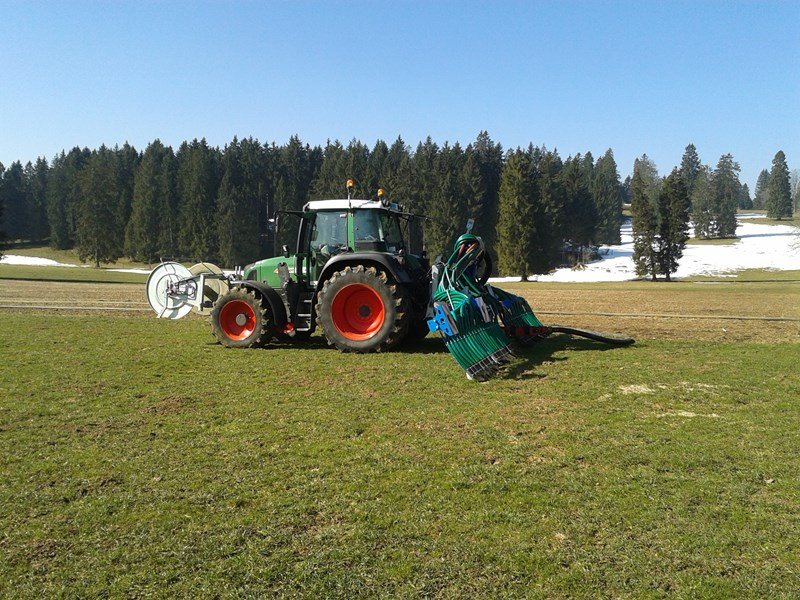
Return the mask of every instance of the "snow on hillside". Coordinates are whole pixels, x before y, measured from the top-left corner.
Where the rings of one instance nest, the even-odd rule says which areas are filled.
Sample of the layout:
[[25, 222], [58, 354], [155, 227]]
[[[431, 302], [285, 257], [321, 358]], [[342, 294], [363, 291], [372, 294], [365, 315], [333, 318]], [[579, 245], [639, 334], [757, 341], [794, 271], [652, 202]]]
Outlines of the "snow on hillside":
[[4, 254], [2, 258], [0, 258], [0, 264], [33, 266], [51, 266], [74, 267], [79, 266], [74, 264], [61, 263], [51, 259], [37, 257], [9, 254]]
[[[800, 269], [800, 230], [792, 226], [739, 222], [737, 229], [738, 241], [728, 245], [693, 244], [687, 245], [674, 278], [704, 275], [725, 276], [746, 269], [760, 269], [789, 270]], [[621, 244], [601, 247], [602, 260], [587, 264], [583, 270], [563, 268], [546, 275], [532, 276], [532, 280], [548, 282], [588, 282], [632, 280], [636, 278], [634, 263], [632, 259], [633, 245], [631, 225], [630, 221], [621, 228]], [[519, 281], [519, 277], [494, 278], [490, 281]], [[756, 218], [762, 215], [740, 215], [749, 218]]]

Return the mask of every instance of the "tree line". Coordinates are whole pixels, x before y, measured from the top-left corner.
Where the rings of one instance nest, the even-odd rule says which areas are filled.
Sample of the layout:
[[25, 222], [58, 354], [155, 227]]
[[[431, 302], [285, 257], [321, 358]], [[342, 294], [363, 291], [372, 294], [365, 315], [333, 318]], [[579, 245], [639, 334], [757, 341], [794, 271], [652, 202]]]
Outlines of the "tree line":
[[[149, 264], [168, 257], [192, 261], [209, 260], [231, 267], [272, 255], [282, 244], [295, 245], [297, 219], [280, 218], [277, 227], [271, 219], [278, 211], [299, 210], [308, 200], [343, 197], [345, 180], [355, 179], [355, 198], [374, 198], [379, 187], [410, 212], [430, 216], [422, 234], [412, 229], [412, 248], [418, 252], [424, 243], [431, 256], [447, 252], [469, 218], [475, 219], [475, 232], [483, 237], [501, 273], [526, 275], [547, 272], [558, 264], [565, 242], [579, 247], [618, 243], [623, 203], [631, 202], [631, 177], [621, 182], [612, 150], [595, 160], [590, 152], [562, 159], [557, 151], [531, 145], [506, 151], [484, 131], [465, 147], [458, 143], [438, 145], [429, 138], [413, 149], [398, 137], [391, 145], [379, 139], [372, 148], [355, 139], [344, 145], [338, 141], [312, 147], [293, 135], [285, 145], [235, 138], [221, 149], [202, 140], [181, 143], [176, 152], [156, 139], [141, 152], [129, 145], [63, 151], [48, 162], [43, 157], [24, 166], [18, 161], [0, 169], [0, 222], [8, 240], [45, 242], [58, 249], [74, 248], [81, 260], [90, 260], [97, 265], [126, 257]], [[750, 197], [735, 177], [737, 198]], [[705, 168], [698, 162], [696, 179], [702, 179]], [[729, 231], [722, 224], [712, 235]]]

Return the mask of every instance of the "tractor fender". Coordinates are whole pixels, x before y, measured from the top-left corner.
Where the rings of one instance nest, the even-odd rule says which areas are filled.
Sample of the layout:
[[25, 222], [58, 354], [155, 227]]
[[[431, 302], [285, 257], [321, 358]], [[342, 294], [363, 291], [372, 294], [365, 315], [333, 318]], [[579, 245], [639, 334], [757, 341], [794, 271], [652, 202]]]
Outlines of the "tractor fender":
[[262, 297], [266, 299], [270, 307], [276, 327], [281, 328], [287, 323], [287, 318], [286, 309], [283, 300], [276, 290], [267, 284], [262, 282], [250, 280], [246, 280], [235, 283], [240, 287], [258, 292]]
[[345, 253], [334, 256], [327, 261], [323, 270], [320, 274], [317, 285], [317, 291], [321, 288], [325, 281], [330, 278], [333, 273], [341, 270], [348, 266], [354, 266], [358, 265], [373, 266], [386, 271], [396, 282], [403, 284], [407, 284], [413, 281], [406, 267], [398, 261], [396, 255], [371, 252], [369, 253]]

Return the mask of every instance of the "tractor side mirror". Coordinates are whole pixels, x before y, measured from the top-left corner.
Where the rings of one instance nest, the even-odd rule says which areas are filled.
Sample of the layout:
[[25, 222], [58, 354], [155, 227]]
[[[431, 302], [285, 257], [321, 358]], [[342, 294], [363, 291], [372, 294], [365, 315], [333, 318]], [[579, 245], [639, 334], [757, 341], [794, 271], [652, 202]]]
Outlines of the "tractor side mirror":
[[282, 252], [284, 257], [288, 258], [290, 255], [288, 247], [286, 244], [283, 244], [282, 247]]

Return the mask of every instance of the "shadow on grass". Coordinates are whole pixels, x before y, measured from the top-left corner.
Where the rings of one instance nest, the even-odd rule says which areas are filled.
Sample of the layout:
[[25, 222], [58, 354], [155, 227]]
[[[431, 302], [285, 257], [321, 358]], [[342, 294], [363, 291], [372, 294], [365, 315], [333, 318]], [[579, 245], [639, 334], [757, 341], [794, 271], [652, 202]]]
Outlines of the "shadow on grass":
[[[536, 368], [544, 364], [561, 362], [568, 360], [569, 356], [553, 356], [558, 352], [607, 351], [616, 349], [620, 347], [587, 339], [575, 337], [564, 334], [554, 334], [527, 347], [514, 346], [517, 359], [499, 371], [495, 378], [500, 379], [541, 379], [547, 375], [536, 372]], [[330, 346], [322, 335], [313, 335], [309, 339], [297, 340], [289, 338], [273, 338], [265, 347], [256, 349], [263, 351], [278, 351], [295, 349], [322, 350], [337, 351], [334, 346]], [[399, 354], [447, 354], [448, 352], [443, 340], [436, 335], [430, 335], [423, 339], [405, 343], [391, 352]], [[215, 345], [219, 343], [211, 340], [209, 344]]]
[[512, 363], [498, 375], [499, 378], [518, 379], [540, 379], [546, 376], [535, 371], [536, 367], [549, 363], [554, 363], [568, 360], [569, 356], [554, 357], [556, 352], [606, 351], [618, 349], [621, 347], [583, 338], [579, 338], [564, 334], [555, 334], [543, 340], [530, 346], [518, 349], [517, 354], [520, 359]]

